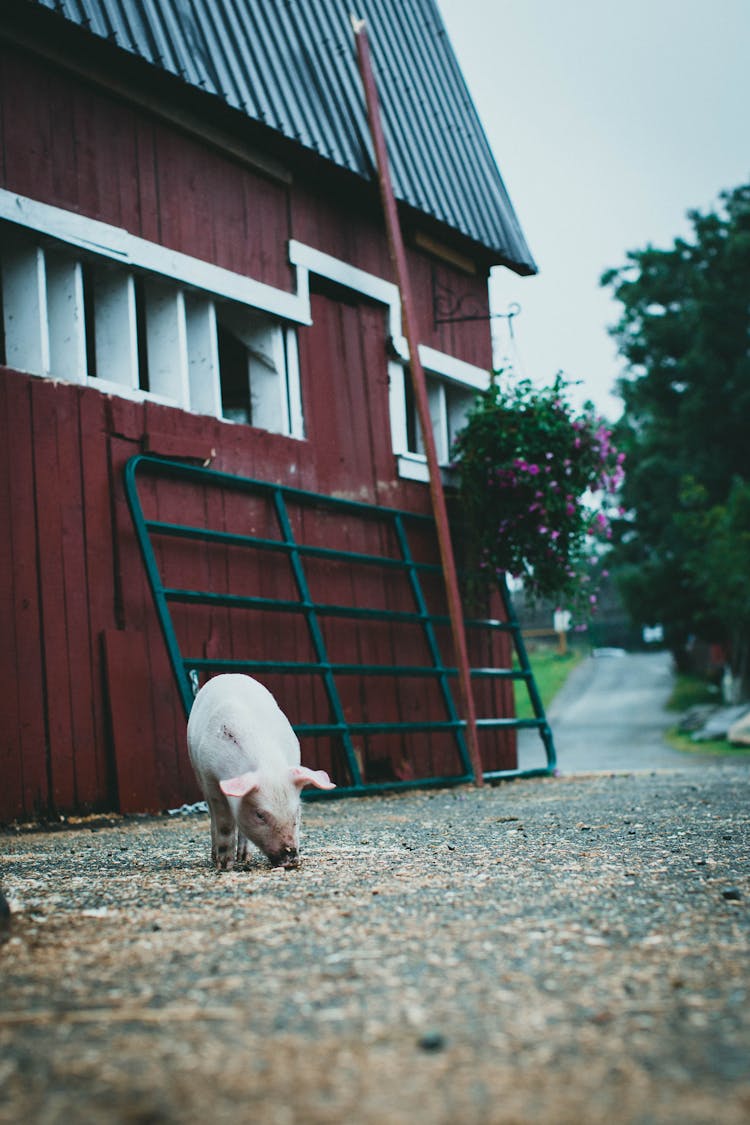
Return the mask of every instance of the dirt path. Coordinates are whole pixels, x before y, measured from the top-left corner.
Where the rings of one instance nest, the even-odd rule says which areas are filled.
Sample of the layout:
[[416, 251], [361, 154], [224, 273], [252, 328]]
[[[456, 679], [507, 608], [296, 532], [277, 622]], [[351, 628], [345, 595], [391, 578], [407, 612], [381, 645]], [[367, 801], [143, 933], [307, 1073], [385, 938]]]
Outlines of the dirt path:
[[300, 1125], [483, 1125], [592, 1123], [742, 1125], [750, 1118], [750, 1011], [747, 976], [750, 888], [750, 771], [718, 768], [711, 771], [565, 778], [309, 805], [305, 811], [305, 862], [298, 872], [275, 871], [257, 861], [249, 869], [219, 876], [209, 869], [206, 817], [113, 822], [112, 826], [5, 836], [1, 876], [14, 911], [12, 936], [0, 949], [0, 1122], [16, 1125], [243, 1122]]

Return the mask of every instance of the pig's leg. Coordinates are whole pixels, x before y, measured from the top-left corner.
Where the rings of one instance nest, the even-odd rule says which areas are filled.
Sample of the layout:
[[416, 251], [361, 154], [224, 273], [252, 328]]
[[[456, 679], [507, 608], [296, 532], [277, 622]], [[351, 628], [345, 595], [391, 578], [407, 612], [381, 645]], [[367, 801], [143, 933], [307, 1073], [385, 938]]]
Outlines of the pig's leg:
[[237, 850], [237, 828], [226, 798], [222, 796], [210, 798], [208, 802], [211, 819], [212, 860], [218, 870], [231, 870], [234, 864], [235, 855]]
[[238, 862], [242, 863], [247, 861], [250, 852], [248, 840], [247, 839], [238, 828], [236, 857]]

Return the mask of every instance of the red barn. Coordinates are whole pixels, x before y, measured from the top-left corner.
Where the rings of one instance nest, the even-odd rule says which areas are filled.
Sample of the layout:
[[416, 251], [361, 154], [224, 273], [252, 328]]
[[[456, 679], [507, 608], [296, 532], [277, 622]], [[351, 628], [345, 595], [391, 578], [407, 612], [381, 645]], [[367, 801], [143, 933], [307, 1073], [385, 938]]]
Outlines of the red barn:
[[[0, 389], [3, 613], [0, 819], [99, 809], [145, 810], [175, 806], [197, 795], [184, 749], [184, 696], [150, 591], [123, 485], [126, 463], [146, 454], [137, 471], [137, 502], [152, 533], [157, 580], [172, 591], [168, 627], [196, 677], [236, 660], [268, 682], [302, 732], [304, 760], [332, 769], [341, 785], [365, 784], [461, 775], [453, 731], [444, 725], [448, 675], [433, 649], [448, 646], [432, 528], [416, 521], [407, 568], [371, 561], [404, 557], [389, 512], [429, 513], [426, 474], [408, 381], [408, 355], [379, 200], [349, 18], [345, 0], [5, 0], [0, 13], [0, 234], [1, 286]], [[365, 0], [358, 12], [367, 19], [418, 312], [437, 444], [443, 461], [476, 389], [486, 385], [491, 356], [487, 280], [491, 265], [531, 274], [535, 268], [445, 34], [435, 0]], [[513, 732], [489, 725], [481, 737], [485, 770], [511, 770], [516, 764]], [[510, 715], [509, 683], [477, 681], [479, 713]], [[507, 657], [507, 637], [477, 633], [471, 645], [481, 665]], [[447, 294], [477, 319], [447, 316]], [[377, 667], [424, 666], [424, 673], [378, 673]]]

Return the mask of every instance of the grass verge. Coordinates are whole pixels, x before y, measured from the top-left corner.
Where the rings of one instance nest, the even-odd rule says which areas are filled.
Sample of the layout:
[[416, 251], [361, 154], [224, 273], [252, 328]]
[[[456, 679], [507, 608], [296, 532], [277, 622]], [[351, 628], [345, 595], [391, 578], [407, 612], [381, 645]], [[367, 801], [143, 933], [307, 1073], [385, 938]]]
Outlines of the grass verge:
[[[557, 649], [550, 646], [539, 645], [528, 649], [529, 659], [545, 710], [546, 711], [555, 696], [563, 686], [571, 672], [584, 658], [586, 653], [579, 649], [571, 649], [563, 655]], [[533, 710], [526, 685], [523, 681], [513, 681], [516, 715], [519, 719], [534, 718]], [[520, 667], [514, 658], [514, 668]]]
[[[675, 677], [673, 690], [667, 705], [669, 709], [678, 712], [683, 712], [694, 706], [706, 704], [713, 705], [721, 705], [721, 696], [718, 688], [699, 677], [678, 673]], [[750, 747], [735, 746], [725, 739], [694, 741], [689, 734], [681, 733], [676, 725], [667, 731], [665, 737], [669, 745], [678, 750], [694, 753], [724, 756], [728, 758], [746, 758], [750, 753]]]

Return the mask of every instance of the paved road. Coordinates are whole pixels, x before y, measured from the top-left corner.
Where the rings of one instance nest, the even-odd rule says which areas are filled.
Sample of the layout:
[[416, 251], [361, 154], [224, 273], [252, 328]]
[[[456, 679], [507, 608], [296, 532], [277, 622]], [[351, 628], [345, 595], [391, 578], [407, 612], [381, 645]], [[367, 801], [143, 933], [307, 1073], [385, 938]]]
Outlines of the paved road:
[[[664, 732], [675, 723], [675, 714], [665, 709], [672, 685], [671, 656], [665, 652], [592, 656], [576, 668], [551, 706], [549, 713], [561, 772], [565, 774], [586, 771], [634, 769], [692, 768], [721, 764], [723, 759], [697, 752], [683, 752], [672, 749], [664, 740]], [[524, 768], [542, 764], [544, 759], [539, 738], [535, 732], [524, 732], [520, 744], [520, 761]]]

